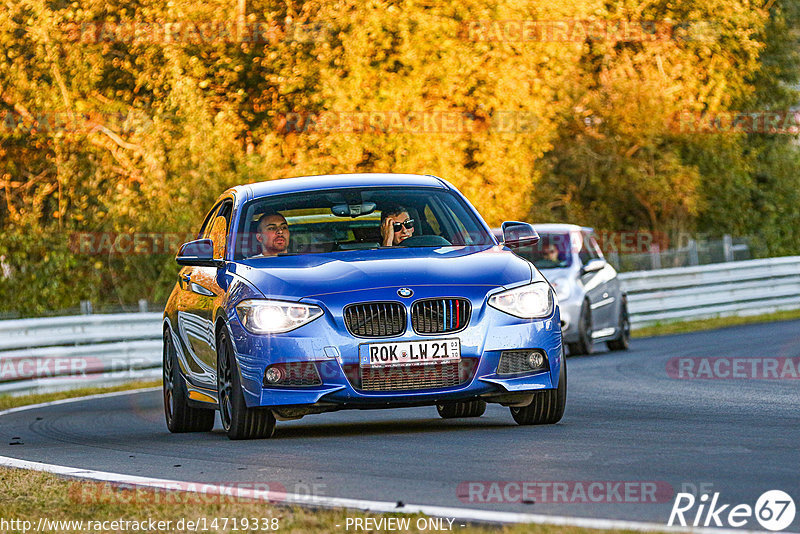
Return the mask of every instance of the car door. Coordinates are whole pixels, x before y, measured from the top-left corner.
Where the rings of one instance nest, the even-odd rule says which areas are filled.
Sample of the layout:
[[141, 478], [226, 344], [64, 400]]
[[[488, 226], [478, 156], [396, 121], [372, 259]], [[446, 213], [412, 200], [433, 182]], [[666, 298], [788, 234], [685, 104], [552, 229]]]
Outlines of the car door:
[[[216, 385], [216, 344], [214, 332], [213, 313], [217, 300], [223, 298], [224, 292], [218, 281], [218, 269], [214, 267], [191, 266], [183, 268], [180, 273], [180, 281], [183, 291], [178, 306], [178, 327], [183, 343], [186, 347], [191, 379], [197, 385], [214, 389]], [[214, 244], [214, 257], [221, 259], [225, 257], [227, 238], [233, 204], [232, 199], [225, 199], [211, 213], [202, 231], [201, 238], [211, 239]]]
[[[603, 307], [603, 317], [606, 322], [604, 327], [609, 336], [613, 328], [614, 334], [618, 333], [621, 309], [623, 302], [623, 297], [621, 284], [616, 270], [607, 260], [602, 271], [603, 281], [605, 288], [603, 295], [609, 300], [609, 304]], [[591, 237], [591, 242], [593, 246], [602, 257], [602, 252], [593, 234]]]
[[581, 233], [583, 242], [580, 257], [584, 267], [590, 262], [602, 262], [602, 268], [596, 271], [588, 272], [582, 276], [582, 281], [589, 297], [592, 314], [592, 323], [593, 337], [602, 337], [614, 333], [607, 329], [616, 325], [614, 312], [617, 308], [617, 294], [610, 285], [616, 274], [612, 266], [606, 262], [600, 248], [591, 232], [583, 229]]

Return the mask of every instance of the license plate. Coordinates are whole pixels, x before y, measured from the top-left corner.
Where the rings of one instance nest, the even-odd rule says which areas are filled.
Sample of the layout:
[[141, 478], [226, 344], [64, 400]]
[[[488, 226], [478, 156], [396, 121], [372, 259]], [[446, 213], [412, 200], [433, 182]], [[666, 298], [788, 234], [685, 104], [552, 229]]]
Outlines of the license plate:
[[445, 339], [387, 343], [374, 343], [360, 345], [359, 349], [360, 363], [361, 367], [396, 366], [453, 362], [460, 360], [460, 339]]

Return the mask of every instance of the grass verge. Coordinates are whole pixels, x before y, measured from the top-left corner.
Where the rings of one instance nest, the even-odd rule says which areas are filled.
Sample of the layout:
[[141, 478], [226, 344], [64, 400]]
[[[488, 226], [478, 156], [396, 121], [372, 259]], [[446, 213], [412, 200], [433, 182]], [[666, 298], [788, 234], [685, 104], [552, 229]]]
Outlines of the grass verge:
[[152, 380], [150, 381], [138, 381], [107, 387], [91, 387], [75, 389], [51, 393], [31, 394], [17, 396], [7, 395], [0, 395], [0, 411], [7, 409], [25, 405], [35, 404], [70, 398], [79, 397], [96, 394], [131, 390], [144, 388], [162, 386], [161, 380]]
[[633, 330], [632, 337], [639, 338], [717, 329], [726, 327], [759, 323], [800, 319], [800, 310], [789, 310], [754, 316], [740, 316], [722, 317], [690, 321], [661, 323]]
[[[126, 532], [137, 531], [164, 532], [230, 532], [235, 531], [256, 532], [271, 531], [299, 533], [368, 532], [415, 532], [425, 533], [438, 530], [428, 523], [429, 517], [418, 514], [376, 514], [344, 509], [317, 509], [269, 504], [230, 497], [211, 496], [187, 493], [113, 487], [107, 484], [70, 480], [46, 473], [0, 468], [0, 516], [7, 521], [16, 520], [19, 528], [10, 528], [4, 531], [24, 531], [21, 521], [27, 521], [28, 530], [36, 530], [40, 520], [47, 521], [39, 532]], [[624, 531], [602, 531], [584, 528], [529, 524], [502, 526], [470, 524], [455, 519], [449, 530], [461, 534], [557, 534], [581, 534]], [[379, 528], [377, 522], [387, 519], [408, 521], [408, 528]], [[369, 517], [371, 528], [354, 528], [355, 519], [364, 521]], [[141, 529], [121, 521], [137, 522]], [[448, 520], [443, 518], [442, 525], [448, 531]]]
[[[194, 493], [125, 487], [102, 483], [68, 479], [47, 473], [0, 467], [0, 518], [5, 521], [3, 532], [23, 532], [27, 531], [76, 533], [93, 532], [191, 532], [256, 532], [273, 531], [298, 533], [367, 532], [397, 532], [424, 533], [438, 530], [427, 520], [438, 520], [419, 514], [378, 514], [346, 509], [321, 509], [265, 503], [231, 496], [205, 495]], [[557, 534], [623, 533], [628, 532], [534, 524], [508, 525], [504, 526], [471, 524], [455, 519], [450, 527], [446, 518], [441, 520], [441, 529], [463, 534]], [[4, 409], [73, 397], [161, 385], [159, 381], [148, 381], [106, 388], [88, 388], [55, 393], [0, 397], [0, 409]], [[389, 523], [378, 523], [391, 517], [393, 521], [408, 521], [408, 529], [388, 528]], [[361, 521], [362, 528], [356, 528], [354, 521]]]

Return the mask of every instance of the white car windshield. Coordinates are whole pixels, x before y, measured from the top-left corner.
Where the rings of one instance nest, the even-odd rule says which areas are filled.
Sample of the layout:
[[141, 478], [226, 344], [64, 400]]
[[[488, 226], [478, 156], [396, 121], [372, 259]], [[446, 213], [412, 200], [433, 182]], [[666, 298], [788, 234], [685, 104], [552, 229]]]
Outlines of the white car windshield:
[[570, 234], [566, 232], [562, 233], [540, 233], [540, 240], [536, 245], [524, 247], [517, 250], [517, 254], [531, 262], [539, 269], [545, 269], [566, 268], [572, 265], [572, 260]]

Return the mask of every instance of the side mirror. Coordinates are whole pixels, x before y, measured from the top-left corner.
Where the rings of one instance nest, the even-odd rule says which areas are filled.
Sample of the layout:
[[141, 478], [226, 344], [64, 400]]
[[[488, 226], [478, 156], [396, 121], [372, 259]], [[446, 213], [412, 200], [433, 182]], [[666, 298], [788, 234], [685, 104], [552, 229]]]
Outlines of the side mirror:
[[213, 258], [214, 248], [213, 243], [211, 239], [200, 239], [185, 243], [181, 246], [175, 261], [180, 265], [189, 266], [196, 266], [219, 267], [225, 264], [224, 260]]
[[539, 242], [540, 238], [538, 234], [531, 224], [517, 221], [507, 221], [502, 223], [502, 230], [503, 244], [511, 248], [535, 245]]
[[599, 271], [603, 269], [607, 264], [605, 260], [600, 258], [596, 258], [588, 261], [581, 269], [581, 276], [585, 275], [585, 274]]

